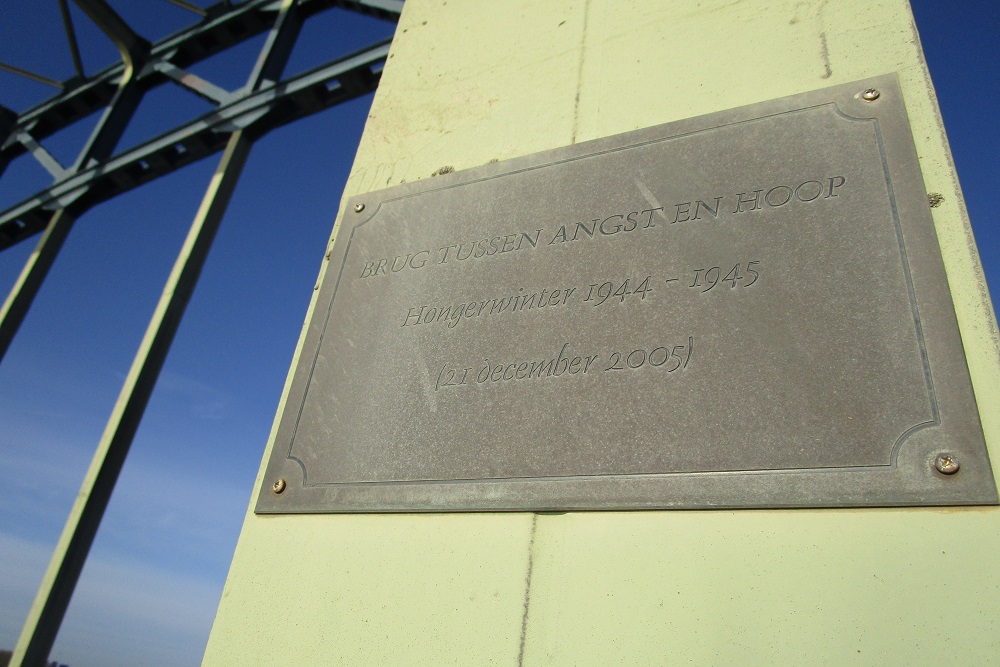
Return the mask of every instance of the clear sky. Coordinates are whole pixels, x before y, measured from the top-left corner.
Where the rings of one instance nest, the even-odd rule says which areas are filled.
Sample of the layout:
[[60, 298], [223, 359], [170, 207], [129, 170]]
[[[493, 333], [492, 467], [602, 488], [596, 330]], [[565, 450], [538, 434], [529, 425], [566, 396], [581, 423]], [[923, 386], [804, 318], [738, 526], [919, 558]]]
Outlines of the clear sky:
[[[115, 664], [174, 665], [199, 663], [286, 373], [370, 101], [364, 98], [275, 131], [255, 146], [145, 416], [51, 657], [76, 667]], [[219, 157], [214, 156], [95, 208], [80, 219], [0, 369], [0, 635], [0, 649], [12, 647], [173, 260]], [[1000, 292], [1000, 241], [992, 189], [1000, 169], [997, 105], [1000, 101], [998, 20], [992, 3], [917, 0], [914, 8], [994, 300]], [[56, 0], [17, 3], [6, 0], [0, 22], [0, 60], [63, 80], [72, 74], [72, 63], [62, 33]], [[307, 23], [287, 73], [294, 74], [390, 35], [393, 25], [335, 9]], [[208, 104], [176, 88], [163, 87], [147, 98], [121, 147], [128, 147], [168, 129], [178, 116], [193, 118], [208, 110]], [[160, 0], [110, 0], [137, 32], [152, 40], [184, 27], [197, 17]], [[191, 69], [230, 90], [243, 84], [263, 37]], [[30, 159], [20, 158], [0, 177], [0, 209], [47, 185], [50, 177]], [[0, 71], [0, 104], [21, 112], [52, 94], [53, 90]], [[113, 48], [74, 7], [87, 72], [93, 73], [117, 58]], [[0, 253], [0, 288], [6, 293], [34, 244], [33, 240]], [[45, 143], [67, 165], [90, 129], [85, 121]]]

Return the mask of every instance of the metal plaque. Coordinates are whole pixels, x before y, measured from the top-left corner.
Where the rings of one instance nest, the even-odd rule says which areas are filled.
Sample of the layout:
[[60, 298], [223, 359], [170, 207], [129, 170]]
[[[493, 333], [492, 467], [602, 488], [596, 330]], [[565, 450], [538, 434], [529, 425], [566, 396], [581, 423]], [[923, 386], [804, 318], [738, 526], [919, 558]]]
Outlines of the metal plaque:
[[898, 82], [892, 75], [627, 133], [367, 194], [348, 201], [294, 377], [256, 508], [258, 512], [354, 512], [996, 504], [997, 494], [925, 191]]

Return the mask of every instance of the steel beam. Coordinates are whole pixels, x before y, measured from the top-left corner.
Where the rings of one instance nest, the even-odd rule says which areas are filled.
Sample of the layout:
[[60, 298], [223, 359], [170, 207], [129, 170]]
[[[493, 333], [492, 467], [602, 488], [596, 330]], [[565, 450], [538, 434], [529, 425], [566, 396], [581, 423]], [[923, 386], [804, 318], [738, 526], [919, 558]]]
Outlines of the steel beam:
[[0, 310], [0, 360], [3, 359], [14, 336], [19, 328], [46, 276], [74, 223], [75, 216], [65, 209], [61, 209], [51, 216], [45, 232], [27, 261]]
[[35, 158], [50, 174], [56, 181], [61, 180], [67, 177], [69, 173], [49, 151], [42, 146], [33, 138], [29, 132], [22, 130], [17, 133], [18, 141], [28, 149]]
[[78, 43], [76, 35], [68, 5], [68, 0], [58, 0], [61, 15], [76, 74], [78, 78], [83, 79], [85, 75]]
[[103, 0], [73, 0], [88, 16], [111, 40], [119, 51], [126, 69], [134, 69], [140, 64], [136, 61], [147, 56], [150, 48], [149, 42], [135, 33], [127, 23]]
[[150, 64], [152, 68], [164, 74], [178, 84], [202, 98], [218, 106], [228, 103], [234, 98], [234, 94], [192, 73], [177, 67], [165, 59]]
[[64, 89], [63, 83], [45, 76], [6, 63], [0, 62], [0, 70], [6, 71], [13, 74], [21, 76], [30, 80], [50, 86], [59, 89]]
[[184, 0], [166, 0], [170, 3], [204, 17], [208, 15], [207, 11], [195, 5]]
[[[0, 137], [5, 137], [11, 134], [12, 130], [17, 127], [18, 118], [16, 113], [0, 104]], [[9, 163], [9, 158], [0, 153], [0, 177]]]
[[280, 12], [255, 64], [248, 79], [245, 90], [254, 91], [273, 86], [281, 77], [288, 59], [302, 26], [302, 16], [295, 0], [283, 0], [280, 6]]

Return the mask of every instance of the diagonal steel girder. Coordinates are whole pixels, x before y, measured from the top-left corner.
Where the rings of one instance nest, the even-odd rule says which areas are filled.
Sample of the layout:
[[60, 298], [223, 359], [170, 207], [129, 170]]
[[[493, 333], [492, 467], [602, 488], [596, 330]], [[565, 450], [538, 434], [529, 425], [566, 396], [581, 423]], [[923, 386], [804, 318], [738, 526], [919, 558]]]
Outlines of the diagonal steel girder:
[[51, 212], [72, 202], [74, 208], [83, 210], [217, 151], [224, 145], [230, 132], [245, 127], [258, 137], [289, 122], [372, 91], [377, 87], [382, 65], [387, 57], [391, 40], [386, 40], [373, 46], [265, 89], [240, 97], [181, 127], [62, 179], [28, 199], [0, 213], [0, 251], [39, 232], [45, 227]]

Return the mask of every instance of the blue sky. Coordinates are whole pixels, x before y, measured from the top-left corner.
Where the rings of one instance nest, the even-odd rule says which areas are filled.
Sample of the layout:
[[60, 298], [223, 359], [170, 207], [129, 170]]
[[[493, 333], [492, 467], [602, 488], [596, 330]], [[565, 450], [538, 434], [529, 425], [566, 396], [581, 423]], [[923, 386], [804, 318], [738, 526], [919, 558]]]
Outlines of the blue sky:
[[[367, 97], [272, 132], [255, 146], [139, 431], [51, 658], [77, 666], [106, 664], [196, 664], [200, 660], [283, 383], [370, 101]], [[0, 648], [12, 648], [59, 533], [175, 256], [218, 159], [217, 155], [99, 206], [81, 218], [0, 369], [0, 615]], [[1000, 102], [998, 24], [990, 3], [918, 1], [914, 8], [994, 299], [1000, 288], [1000, 241], [991, 187], [1000, 171], [1000, 127], [994, 110]], [[20, 3], [7, 1], [0, 24], [0, 61], [25, 66], [60, 80], [73, 74], [55, 0]], [[391, 34], [391, 24], [334, 10], [308, 23], [287, 72], [296, 73]], [[166, 86], [147, 98], [122, 146], [127, 147], [167, 129], [179, 113], [192, 118], [208, 110], [206, 102]], [[152, 40], [190, 24], [194, 16], [161, 0], [110, 0], [139, 33]], [[230, 90], [242, 85], [263, 38], [258, 38], [233, 52], [191, 69]], [[48, 175], [29, 159], [21, 158], [0, 179], [0, 209], [49, 183]], [[50, 95], [52, 89], [0, 72], [0, 103], [21, 112]], [[111, 45], [76, 11], [86, 70], [92, 73], [117, 58]], [[0, 254], [0, 288], [6, 293], [35, 242], [29, 241]], [[67, 165], [90, 130], [86, 121], [45, 143]]]

